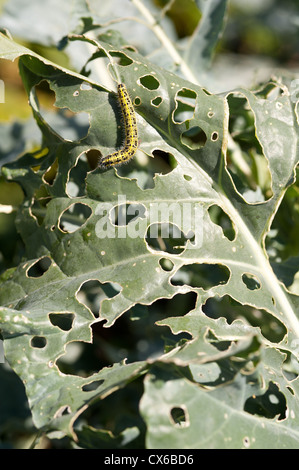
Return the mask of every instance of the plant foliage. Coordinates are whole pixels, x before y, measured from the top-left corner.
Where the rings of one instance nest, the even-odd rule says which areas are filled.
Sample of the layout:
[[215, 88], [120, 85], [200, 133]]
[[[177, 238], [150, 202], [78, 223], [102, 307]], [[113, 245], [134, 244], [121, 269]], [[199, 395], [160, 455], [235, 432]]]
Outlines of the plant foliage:
[[[24, 384], [35, 429], [48, 435], [66, 436], [77, 447], [218, 448], [299, 448], [298, 356], [299, 352], [298, 293], [295, 288], [296, 251], [281, 257], [282, 246], [270, 227], [281, 215], [278, 208], [289, 200], [291, 188], [295, 188], [298, 159], [298, 108], [288, 79], [272, 79], [253, 90], [241, 88], [216, 95], [194, 81], [200, 67], [206, 67], [222, 30], [226, 1], [206, 1], [201, 26], [195, 30], [176, 71], [161, 67], [168, 45], [165, 38], [163, 54], [150, 60], [121, 39], [120, 32], [111, 31], [99, 36], [88, 34], [105, 21], [84, 8], [78, 1], [67, 46], [92, 48], [79, 73], [49, 60], [2, 33], [0, 37], [0, 58], [12, 61], [18, 59], [20, 73], [34, 117], [42, 136], [41, 148], [1, 167], [5, 180], [19, 184], [25, 196], [17, 211], [16, 226], [25, 247], [23, 261], [2, 274], [0, 289], [0, 323], [6, 360]], [[136, 109], [140, 145], [136, 158], [125, 166], [102, 171], [97, 162], [122, 144], [122, 127], [115, 88], [103, 84], [88, 67], [104, 63], [113, 78], [125, 83]], [[43, 109], [38, 99], [40, 89], [47, 89], [54, 97], [53, 111]], [[217, 36], [207, 34], [212, 20]], [[131, 219], [120, 217], [129, 206]]]

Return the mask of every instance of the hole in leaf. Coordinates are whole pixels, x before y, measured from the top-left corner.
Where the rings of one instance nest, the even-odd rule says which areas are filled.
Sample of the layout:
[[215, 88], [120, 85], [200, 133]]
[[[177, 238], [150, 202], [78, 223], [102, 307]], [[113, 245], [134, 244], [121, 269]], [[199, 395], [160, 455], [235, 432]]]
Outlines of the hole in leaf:
[[146, 208], [141, 204], [132, 203], [130, 204], [122, 204], [115, 207], [111, 209], [110, 214], [110, 219], [112, 224], [119, 226], [126, 226], [131, 222], [135, 221], [139, 218], [145, 218]]
[[207, 290], [215, 286], [220, 284], [224, 284], [228, 282], [230, 275], [230, 271], [226, 266], [218, 264], [205, 264], [193, 263], [195, 264], [185, 265], [179, 269], [171, 279], [171, 285], [182, 285], [186, 284], [192, 287], [199, 287]]
[[158, 80], [152, 75], [146, 75], [142, 77], [140, 77], [140, 82], [143, 86], [149, 90], [155, 90], [159, 88], [160, 84]]
[[58, 159], [55, 159], [55, 160], [52, 165], [48, 168], [46, 172], [44, 173], [43, 178], [44, 181], [51, 186], [53, 185], [55, 179], [58, 172]]
[[104, 380], [96, 380], [92, 382], [83, 386], [82, 387], [82, 391], [87, 392], [94, 391], [101, 386], [104, 382]]
[[296, 182], [289, 187], [286, 191], [279, 207], [272, 222], [270, 231], [268, 231], [265, 241], [266, 248], [273, 270], [280, 281], [293, 293], [299, 295], [298, 259], [299, 247], [298, 227], [299, 221], [299, 189], [298, 185], [299, 177], [299, 168], [297, 165], [296, 172]]
[[186, 410], [182, 407], [173, 407], [170, 412], [171, 420], [173, 424], [177, 427], [188, 427], [190, 423], [189, 424], [189, 419], [188, 419]]
[[45, 337], [41, 336], [35, 336], [31, 339], [30, 343], [33, 348], [37, 348], [40, 349], [44, 348], [47, 344], [47, 339]]
[[146, 305], [136, 304], [115, 321], [115, 323], [109, 328], [105, 327], [105, 323], [97, 321], [92, 324], [93, 338], [94, 342], [97, 346], [97, 356], [106, 361], [106, 365], [121, 361], [126, 358], [126, 364], [146, 359], [152, 357], [158, 357], [165, 352], [165, 343], [167, 343], [167, 347], [174, 347], [178, 342], [190, 340], [191, 336], [189, 333], [185, 332], [174, 334], [168, 326], [156, 325], [157, 321], [170, 316], [183, 315], [193, 309], [196, 303], [197, 296], [195, 292], [189, 292], [185, 294], [178, 294], [169, 299], [159, 299], [150, 305]]
[[68, 233], [73, 233], [83, 225], [90, 216], [92, 212], [91, 208], [87, 205], [82, 203], [75, 203], [70, 206], [64, 211], [62, 213], [59, 219], [59, 227], [63, 232]]
[[81, 140], [88, 135], [89, 126], [90, 126], [89, 118], [89, 114], [85, 112], [74, 112], [67, 108], [63, 108], [58, 110], [58, 114], [56, 112], [55, 123], [52, 123], [52, 126], [57, 133], [60, 134], [63, 139], [70, 142], [75, 142]]
[[73, 375], [83, 377], [89, 377], [100, 369], [101, 364], [96, 352], [97, 352], [97, 348], [96, 344], [84, 343], [81, 341], [74, 341], [67, 344], [65, 349], [65, 353], [61, 356], [59, 358], [56, 363], [57, 366], [62, 373], [69, 375]]
[[[231, 347], [232, 341], [224, 340], [220, 340], [214, 333], [210, 328], [208, 331], [208, 333], [206, 336], [207, 341], [211, 343], [216, 349], [220, 351], [224, 351]], [[220, 383], [219, 381], [223, 380], [223, 376], [221, 373], [216, 383]], [[228, 371], [231, 372], [234, 376], [234, 371]]]
[[258, 279], [255, 275], [248, 273], [244, 273], [242, 276], [242, 280], [249, 290], [253, 290], [260, 289], [261, 285], [260, 281]]
[[194, 117], [196, 99], [197, 95], [194, 91], [186, 88], [183, 88], [177, 92], [175, 99], [176, 107], [173, 113], [173, 121], [176, 123], [181, 123], [185, 121], [190, 120]]
[[268, 82], [270, 83], [267, 83], [260, 89], [256, 92], [256, 96], [266, 99], [270, 101], [274, 101], [276, 100], [285, 94], [285, 92], [282, 87], [272, 82]]
[[215, 142], [216, 141], [218, 140], [219, 134], [219, 133], [215, 131], [216, 132], [213, 132], [211, 136], [211, 140]]
[[[169, 299], [161, 299], [155, 303], [157, 308], [158, 306], [164, 318], [168, 316], [173, 316], [177, 315], [182, 316], [195, 308], [197, 299], [197, 294], [194, 292], [188, 292], [184, 294], [176, 294], [173, 298]], [[189, 333], [188, 336], [189, 338]]]
[[132, 362], [146, 358], [151, 352], [156, 351], [157, 346], [160, 351], [163, 344], [159, 345], [151, 343], [152, 335], [149, 326], [148, 318], [149, 319], [147, 306], [137, 304], [120, 317], [116, 321], [110, 328], [106, 328], [102, 322], [97, 322], [92, 325], [93, 337], [98, 349], [98, 356], [105, 359], [109, 365], [126, 359], [126, 363]]
[[181, 134], [181, 141], [184, 145], [193, 150], [202, 148], [205, 144], [207, 140], [207, 137], [205, 132], [198, 126], [194, 126], [189, 129], [185, 131]]
[[149, 226], [147, 230], [145, 239], [147, 243], [152, 249], [160, 251], [164, 251], [173, 254], [178, 254], [184, 251], [186, 245], [189, 239], [192, 242], [194, 239], [194, 234], [195, 233], [191, 232], [186, 235], [179, 229], [179, 227], [171, 223], [154, 223]]
[[[58, 100], [55, 93], [51, 88], [47, 80], [42, 80], [39, 84], [35, 86], [35, 93], [38, 107], [40, 113], [43, 118], [53, 130], [65, 140], [72, 141], [78, 141], [87, 135], [89, 128], [89, 114], [86, 112], [73, 112], [65, 103], [60, 108], [60, 102], [67, 103], [67, 97]], [[70, 100], [69, 106], [71, 106], [71, 102]]]
[[29, 277], [35, 278], [40, 277], [48, 270], [51, 265], [52, 261], [48, 256], [45, 256], [37, 261], [28, 269], [27, 273]]
[[154, 160], [152, 165], [159, 173], [160, 174], [166, 174], [171, 171], [177, 166], [177, 162], [173, 155], [170, 153], [159, 149], [155, 149], [152, 153]]
[[271, 419], [278, 415], [278, 420], [285, 419], [286, 415], [286, 399], [283, 393], [279, 390], [277, 385], [270, 381], [267, 391], [263, 395], [253, 396], [249, 397], [246, 401], [244, 405], [244, 410], [248, 413], [266, 417], [266, 418]]
[[[67, 194], [71, 197], [80, 197], [86, 195], [85, 185], [85, 181], [87, 173], [91, 168], [90, 167], [89, 162], [87, 158], [87, 154], [83, 153], [78, 159], [74, 167], [70, 170], [67, 184], [66, 189]], [[91, 154], [92, 150], [87, 153]]]
[[59, 328], [64, 331], [68, 331], [71, 330], [75, 316], [74, 314], [70, 313], [50, 313], [49, 316], [50, 321], [53, 326], [57, 326]]
[[54, 418], [58, 418], [62, 416], [66, 416], [70, 414], [71, 412], [71, 408], [67, 405], [62, 405], [55, 413]]
[[286, 387], [293, 396], [295, 395], [295, 393], [293, 389], [290, 387], [288, 386]]
[[166, 258], [161, 258], [159, 261], [159, 263], [161, 267], [164, 271], [170, 271], [172, 270], [174, 265], [172, 261]]
[[243, 443], [244, 447], [248, 448], [250, 445], [250, 438], [247, 436], [246, 435], [243, 439]]
[[160, 105], [163, 101], [162, 97], [161, 96], [157, 96], [157, 97], [151, 100], [151, 104], [156, 107], [159, 107]]
[[83, 283], [80, 288], [76, 295], [79, 302], [83, 304], [90, 309], [96, 319], [97, 317], [98, 319], [101, 303], [104, 299], [112, 298], [118, 294], [121, 288], [118, 284], [105, 283], [101, 283], [97, 280], [90, 280]]
[[262, 202], [269, 199], [273, 194], [271, 187], [272, 179], [267, 160], [265, 156], [261, 145], [256, 136], [255, 118], [247, 99], [242, 93], [230, 93], [227, 98], [230, 113], [229, 124], [229, 131], [233, 141], [228, 145], [227, 162], [228, 170], [231, 175], [238, 192], [249, 202]]
[[41, 80], [37, 85], [36, 84], [34, 89], [35, 93], [35, 97], [37, 100], [37, 104], [39, 107], [41, 112], [42, 111], [49, 110], [53, 108], [55, 103], [56, 97], [55, 93], [50, 87], [50, 83], [46, 80]]
[[222, 317], [226, 318], [229, 324], [237, 319], [241, 319], [255, 327], [259, 327], [263, 336], [267, 339], [276, 343], [281, 341], [284, 337], [287, 331], [286, 328], [282, 322], [265, 310], [255, 308], [248, 305], [244, 305], [231, 298], [228, 294], [220, 298], [216, 296], [208, 299], [202, 307], [203, 312], [209, 317], [216, 319]]
[[47, 204], [48, 204], [51, 199], [48, 192], [48, 187], [47, 189], [45, 185], [43, 185], [35, 191], [33, 203], [30, 210], [32, 214], [35, 218], [38, 224], [38, 225], [42, 225], [43, 222], [45, 217]]
[[213, 94], [207, 90], [208, 89], [203, 88], [202, 90], [207, 96], [211, 96]]
[[132, 64], [133, 62], [133, 60], [125, 54], [123, 52], [113, 51], [109, 51], [109, 52], [112, 57], [116, 57], [120, 60], [118, 60], [118, 64], [122, 66], [127, 66]]
[[236, 233], [234, 229], [234, 227], [230, 218], [219, 205], [214, 204], [208, 208], [208, 212], [211, 220], [214, 224], [219, 225], [222, 229], [224, 236], [230, 240], [231, 241], [235, 239]]
[[101, 152], [99, 150], [95, 149], [91, 149], [87, 151], [86, 154], [87, 161], [91, 170], [92, 170], [98, 167], [99, 163], [101, 160], [103, 156]]

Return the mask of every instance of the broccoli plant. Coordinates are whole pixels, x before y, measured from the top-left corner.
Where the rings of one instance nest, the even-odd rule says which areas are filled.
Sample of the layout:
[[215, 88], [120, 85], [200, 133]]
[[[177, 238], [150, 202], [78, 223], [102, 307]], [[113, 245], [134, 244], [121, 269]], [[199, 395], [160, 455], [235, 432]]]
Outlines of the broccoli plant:
[[[39, 42], [56, 42], [73, 60], [62, 65], [14, 39], [14, 17], [20, 26], [23, 12], [5, 11], [8, 30], [0, 35], [0, 57], [9, 61], [18, 59], [19, 71], [41, 139], [39, 148], [25, 149], [19, 157], [2, 165], [2, 179], [18, 185], [24, 195], [16, 210], [15, 224], [24, 248], [19, 262], [2, 273], [0, 288], [0, 328], [6, 361], [24, 385], [37, 442], [41, 435], [81, 448], [299, 448], [299, 395], [298, 374], [299, 335], [296, 233], [298, 226], [298, 187], [296, 177], [298, 158], [298, 106], [293, 77], [272, 77], [252, 89], [246, 86], [219, 92], [208, 84], [211, 57], [223, 29], [227, 10], [225, 0], [194, 2], [202, 17], [189, 42], [176, 47], [166, 14], [173, 1], [157, 12], [140, 0], [113, 2], [98, 14], [82, 1], [60, 6], [59, 15], [71, 18], [68, 29], [51, 30], [51, 2], [43, 2], [45, 31]], [[125, 84], [133, 106], [127, 111], [138, 131], [138, 150], [128, 163], [103, 167], [100, 162], [126, 144], [130, 133], [120, 112], [117, 84]], [[53, 102], [46, 109], [41, 102], [45, 90]], [[9, 7], [17, 9], [17, 0]]]

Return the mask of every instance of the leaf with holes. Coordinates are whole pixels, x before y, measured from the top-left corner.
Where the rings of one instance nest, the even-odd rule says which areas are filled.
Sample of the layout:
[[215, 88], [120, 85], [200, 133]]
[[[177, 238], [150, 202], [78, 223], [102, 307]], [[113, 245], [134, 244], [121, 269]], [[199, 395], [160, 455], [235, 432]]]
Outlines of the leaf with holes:
[[[1, 35], [1, 57], [12, 59], [19, 57], [20, 71], [34, 116], [42, 132], [44, 145], [40, 152], [24, 154], [16, 163], [3, 167], [3, 176], [21, 185], [26, 197], [18, 212], [16, 223], [26, 249], [26, 260], [4, 276], [0, 292], [0, 322], [7, 360], [24, 382], [35, 426], [47, 430], [60, 430], [76, 439], [79, 414], [88, 417], [97, 398], [109, 402], [111, 395], [124, 393], [135, 379], [147, 432], [147, 447], [177, 447], [235, 447], [276, 446], [279, 439], [284, 447], [298, 447], [297, 377], [298, 369], [298, 295], [289, 291], [273, 271], [266, 248], [270, 227], [289, 185], [295, 181], [295, 168], [298, 162], [298, 135], [297, 110], [285, 84], [271, 81], [255, 92], [242, 89], [219, 96], [158, 67], [128, 48], [120, 49], [84, 36], [72, 36], [71, 41], [82, 41], [97, 47], [97, 52], [90, 60], [114, 61], [112, 74], [126, 85], [135, 109], [140, 143], [136, 156], [125, 166], [104, 170], [98, 167], [99, 160], [121, 146], [124, 138], [116, 93], [93, 80], [52, 63]], [[39, 100], [41, 87], [46, 88], [55, 102], [50, 111], [45, 111]], [[82, 441], [97, 438], [97, 434], [87, 427], [79, 434]], [[157, 363], [169, 368], [168, 376], [155, 372]], [[144, 394], [137, 387], [144, 374], [146, 387]], [[206, 439], [194, 432], [201, 422]], [[126, 435], [123, 425], [113, 435]]]
[[[248, 383], [245, 375], [238, 375], [233, 382], [210, 391], [185, 378], [171, 375], [162, 368], [156, 368], [148, 375], [145, 384], [145, 391], [141, 403], [141, 409], [148, 426], [147, 447], [153, 449], [162, 449], [166, 448], [175, 449], [214, 449], [249, 448], [253, 449], [288, 448], [298, 449], [298, 427], [293, 425], [293, 417], [289, 416], [287, 420], [279, 421], [259, 416], [257, 404], [255, 414], [244, 411], [244, 401], [247, 397], [248, 391]], [[269, 402], [273, 401], [273, 415], [282, 408], [278, 406], [277, 392], [275, 389], [266, 397]], [[293, 405], [295, 400], [289, 391], [287, 395]], [[206, 414], [209, 409], [209, 420], [202, 419]]]

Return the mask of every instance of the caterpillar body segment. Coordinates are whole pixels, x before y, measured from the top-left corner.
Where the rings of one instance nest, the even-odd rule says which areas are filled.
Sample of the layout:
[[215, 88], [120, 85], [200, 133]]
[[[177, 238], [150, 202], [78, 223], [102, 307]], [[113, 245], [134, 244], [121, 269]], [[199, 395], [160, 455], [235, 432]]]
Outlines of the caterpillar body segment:
[[137, 122], [135, 113], [133, 105], [126, 87], [122, 82], [118, 86], [118, 97], [123, 117], [125, 134], [125, 139], [124, 146], [120, 150], [105, 157], [101, 160], [100, 165], [104, 168], [108, 168], [129, 161], [135, 154], [138, 147], [138, 139]]

